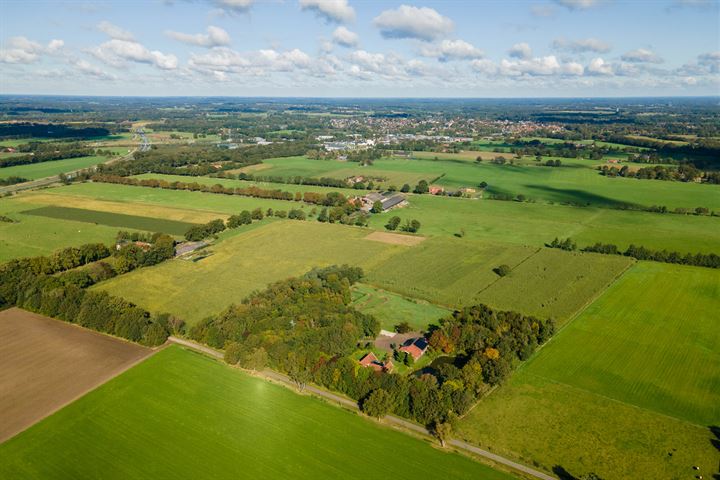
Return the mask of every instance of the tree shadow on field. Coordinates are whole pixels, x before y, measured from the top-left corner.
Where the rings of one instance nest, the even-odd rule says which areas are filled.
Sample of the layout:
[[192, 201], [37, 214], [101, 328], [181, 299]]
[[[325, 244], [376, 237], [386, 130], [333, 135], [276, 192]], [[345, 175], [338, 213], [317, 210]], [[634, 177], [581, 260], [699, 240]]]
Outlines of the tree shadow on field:
[[583, 190], [575, 189], [565, 189], [552, 187], [545, 185], [532, 185], [524, 185], [530, 189], [544, 192], [551, 195], [553, 201], [564, 203], [568, 203], [576, 205], [599, 206], [603, 206], [621, 209], [634, 209], [641, 208], [641, 205], [633, 203], [621, 201], [608, 197]]
[[553, 473], [561, 480], [578, 480], [578, 478], [571, 474], [563, 467], [559, 465], [555, 465], [552, 469]]
[[[709, 429], [712, 435], [710, 441], [713, 446], [720, 452], [720, 426], [710, 426]], [[714, 474], [713, 477], [716, 480], [720, 480], [720, 461], [718, 467], [718, 473]]]

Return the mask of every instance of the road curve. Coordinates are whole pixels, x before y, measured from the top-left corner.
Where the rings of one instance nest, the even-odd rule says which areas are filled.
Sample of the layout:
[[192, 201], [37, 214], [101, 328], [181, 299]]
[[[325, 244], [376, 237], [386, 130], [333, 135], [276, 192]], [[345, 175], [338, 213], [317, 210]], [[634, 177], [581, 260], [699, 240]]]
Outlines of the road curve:
[[[456, 439], [450, 439], [447, 443], [458, 449], [486, 458], [535, 478], [543, 480], [557, 480], [555, 477], [467, 443]], [[358, 411], [358, 403], [344, 396], [327, 391], [311, 385], [307, 385], [303, 390]], [[219, 351], [192, 341], [170, 336], [167, 341], [196, 350], [218, 359], [223, 359], [224, 355]], [[393, 415], [386, 415], [383, 419], [389, 423], [394, 424], [423, 435], [432, 435], [425, 427]], [[289, 377], [273, 370], [267, 369], [257, 374], [271, 380], [294, 386], [296, 385]]]

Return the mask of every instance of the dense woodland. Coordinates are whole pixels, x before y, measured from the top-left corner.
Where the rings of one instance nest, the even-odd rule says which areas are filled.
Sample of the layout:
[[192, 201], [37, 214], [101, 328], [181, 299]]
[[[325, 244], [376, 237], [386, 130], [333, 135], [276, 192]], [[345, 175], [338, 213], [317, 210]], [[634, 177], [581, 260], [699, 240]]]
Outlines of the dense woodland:
[[62, 143], [50, 142], [32, 142], [18, 146], [17, 151], [25, 154], [0, 158], [0, 168], [28, 164], [39, 163], [49, 161], [88, 156], [96, 154], [96, 150], [88, 147], [79, 142]]
[[0, 139], [5, 138], [58, 138], [89, 139], [97, 137], [102, 137], [110, 135], [111, 131], [105, 126], [91, 126], [79, 128], [70, 126], [60, 123], [41, 123], [20, 122], [16, 123], [0, 123]]

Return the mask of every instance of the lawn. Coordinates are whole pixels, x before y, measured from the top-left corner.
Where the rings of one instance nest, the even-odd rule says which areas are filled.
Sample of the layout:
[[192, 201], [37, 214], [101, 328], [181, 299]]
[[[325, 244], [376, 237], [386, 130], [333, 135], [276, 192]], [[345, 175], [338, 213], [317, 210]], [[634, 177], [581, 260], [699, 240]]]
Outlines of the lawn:
[[353, 304], [355, 308], [364, 313], [375, 316], [381, 323], [381, 328], [390, 331], [394, 331], [394, 326], [403, 322], [410, 324], [412, 330], [423, 331], [427, 329], [428, 325], [449, 314], [451, 310], [437, 306], [425, 301], [409, 298], [364, 284], [357, 284], [353, 289]]
[[171, 260], [157, 266], [140, 269], [99, 284], [95, 287], [127, 299], [154, 312], [169, 312], [179, 316], [192, 324], [209, 315], [217, 314], [232, 303], [238, 303], [253, 291], [263, 289], [271, 282], [306, 273], [312, 268], [345, 263], [371, 270], [389, 257], [405, 249], [414, 248], [365, 240], [367, 229], [314, 222], [286, 220], [272, 223], [235, 235], [210, 247], [211, 255], [196, 262], [180, 259]]
[[391, 467], [393, 477], [410, 479], [439, 477], [495, 480], [513, 478], [465, 457], [433, 448], [423, 441], [384, 427], [315, 398], [296, 394], [288, 389], [248, 375], [195, 353], [171, 346], [0, 446], [0, 478], [101, 478], [108, 479], [147, 478], [286, 479], [385, 478]]
[[87, 157], [81, 157], [62, 160], [57, 160], [25, 165], [20, 165], [0, 168], [0, 178], [6, 178], [12, 176], [16, 176], [33, 180], [57, 175], [61, 173], [65, 173], [87, 168], [105, 162], [108, 158], [104, 156], [89, 156]]
[[506, 276], [497, 280], [479, 293], [474, 299], [475, 303], [483, 303], [498, 309], [513, 310], [543, 318], [553, 318], [561, 325], [589, 303], [606, 288], [633, 263], [633, 259], [626, 257], [586, 253], [568, 252], [556, 249], [543, 248], [516, 267]]
[[576, 476], [593, 470], [604, 478], [691, 478], [696, 474], [691, 467], [698, 464], [703, 472], [713, 472], [717, 468], [720, 456], [710, 439], [718, 440], [707, 427], [720, 424], [720, 332], [717, 326], [717, 313], [720, 309], [720, 285], [716, 270], [646, 262], [639, 262], [515, 373], [510, 381], [481, 402], [461, 423], [460, 433], [465, 439], [483, 445], [492, 445], [495, 452], [543, 464], [547, 470], [558, 464]]
[[91, 210], [50, 205], [20, 212], [23, 214], [95, 224], [99, 224], [127, 229], [166, 233], [171, 235], [182, 236], [195, 224], [166, 219]]

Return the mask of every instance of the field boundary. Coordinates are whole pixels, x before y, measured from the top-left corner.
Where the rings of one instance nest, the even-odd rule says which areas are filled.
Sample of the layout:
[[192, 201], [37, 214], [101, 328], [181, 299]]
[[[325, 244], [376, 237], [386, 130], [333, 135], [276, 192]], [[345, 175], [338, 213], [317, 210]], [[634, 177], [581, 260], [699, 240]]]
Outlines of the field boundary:
[[[502, 465], [511, 469], [541, 480], [556, 480], [555, 477], [509, 459], [456, 439], [450, 439], [446, 442], [464, 453], [471, 453]], [[357, 403], [349, 398], [330, 392], [312, 385], [308, 385], [303, 389], [317, 397], [351, 408], [355, 412], [359, 411]], [[168, 342], [184, 346], [205, 354], [222, 361], [225, 357], [221, 352], [193, 341], [170, 336]], [[393, 415], [387, 415], [382, 419], [391, 424], [411, 431], [424, 437], [432, 437], [431, 433], [424, 427], [409, 421]], [[250, 372], [240, 369], [244, 372], [258, 376], [266, 380], [278, 382], [288, 387], [292, 387], [294, 383], [286, 376], [278, 372], [267, 369], [261, 372]]]

